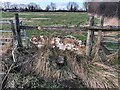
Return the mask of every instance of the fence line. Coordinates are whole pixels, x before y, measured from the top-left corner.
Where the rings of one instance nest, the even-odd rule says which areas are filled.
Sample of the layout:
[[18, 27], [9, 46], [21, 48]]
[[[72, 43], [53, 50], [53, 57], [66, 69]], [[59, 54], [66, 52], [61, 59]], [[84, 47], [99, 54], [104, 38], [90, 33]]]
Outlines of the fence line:
[[[29, 30], [33, 30], [33, 29], [37, 30], [54, 31], [59, 31], [72, 32], [76, 32], [85, 31], [85, 32], [87, 31], [86, 50], [86, 55], [89, 56], [90, 56], [93, 46], [93, 44], [95, 36], [94, 32], [98, 32], [98, 39], [97, 37], [98, 41], [97, 39], [98, 43], [97, 41], [98, 45], [97, 45], [100, 49], [100, 46], [103, 46], [104, 50], [105, 48], [106, 47], [100, 44], [104, 44], [109, 42], [101, 42], [102, 38], [102, 32], [119, 32], [120, 30], [120, 26], [104, 26], [104, 17], [102, 16], [100, 20], [100, 26], [94, 26], [94, 16], [92, 16], [91, 18], [90, 16], [89, 22], [89, 26], [75, 27], [69, 27], [61, 26], [63, 27], [58, 26], [60, 27], [56, 26], [43, 26], [45, 27], [41, 26], [42, 27], [38, 26], [27, 26], [21, 25], [21, 26], [19, 25], [17, 26], [20, 26], [20, 29]], [[112, 42], [110, 43], [119, 44], [119, 42], [118, 42]], [[97, 52], [100, 50], [98, 49], [96, 52]], [[17, 16], [19, 17], [18, 14]], [[19, 21], [19, 18], [18, 19]]]
[[87, 26], [73, 27], [65, 27], [61, 26], [63, 27], [53, 26], [20, 26], [21, 29], [31, 30], [35, 29], [40, 30], [49, 30], [53, 31], [51, 30], [60, 31], [58, 30], [65, 31], [69, 31], [67, 32], [72, 31], [85, 31], [89, 29], [97, 32], [98, 30], [102, 30], [102, 32], [110, 32], [108, 31], [115, 32], [119, 32], [120, 30], [120, 26], [103, 26], [105, 27], [97, 26]]

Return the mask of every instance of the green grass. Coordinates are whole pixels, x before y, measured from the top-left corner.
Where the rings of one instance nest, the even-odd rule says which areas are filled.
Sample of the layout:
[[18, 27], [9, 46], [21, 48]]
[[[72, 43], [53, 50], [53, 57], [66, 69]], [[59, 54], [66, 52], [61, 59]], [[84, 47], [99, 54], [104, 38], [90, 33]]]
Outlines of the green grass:
[[[88, 15], [85, 13], [81, 13], [75, 12], [77, 13], [71, 12], [22, 12], [22, 13], [20, 12], [19, 14], [21, 18], [25, 18], [27, 20], [23, 21], [24, 22], [26, 23], [24, 24], [30, 25], [34, 25], [32, 26], [37, 25], [41, 26], [52, 25], [64, 25], [68, 26], [75, 25], [79, 26], [80, 25], [84, 25], [88, 24]], [[7, 19], [11, 18], [14, 18], [14, 14], [16, 13], [10, 12], [3, 12], [2, 14], [2, 18], [9, 18]], [[39, 18], [41, 19], [34, 20], [32, 19], [35, 18]], [[29, 21], [25, 21], [28, 20], [30, 20], [30, 23]], [[45, 19], [46, 18], [48, 19]]]
[[119, 49], [119, 45], [117, 44], [110, 43], [106, 43], [105, 46], [109, 49], [111, 49], [116, 50], [114, 51], [110, 51], [113, 53], [118, 50]]
[[83, 41], [83, 43], [85, 43], [87, 35], [86, 34], [82, 34], [81, 36], [81, 34], [71, 33], [68, 32], [66, 33], [62, 31], [57, 32], [53, 31], [45, 31], [31, 30], [27, 30], [27, 34], [29, 38], [34, 35], [38, 35], [49, 36], [64, 36], [71, 35], [75, 37], [77, 37], [75, 38]]
[[119, 48], [119, 45], [111, 43], [106, 43], [108, 44], [105, 44], [108, 48], [117, 49]]
[[11, 30], [11, 25], [6, 24], [2, 24], [0, 28], [2, 30]]
[[[19, 12], [19, 17], [24, 19], [22, 20], [24, 25], [35, 26], [48, 26], [55, 25], [59, 26], [62, 25], [66, 26], [70, 27], [68, 26], [73, 26], [80, 27], [82, 25], [87, 25], [89, 21], [89, 17], [87, 13], [73, 12]], [[78, 39], [82, 40], [84, 43], [86, 40], [86, 34], [80, 35], [77, 33], [68, 33], [60, 31], [59, 32], [57, 31], [58, 32], [48, 31], [50, 32], [46, 31], [42, 31], [32, 30], [27, 30], [27, 34], [30, 38], [33, 35], [55, 35], [60, 36], [71, 35], [77, 38]], [[7, 19], [8, 19], [8, 20], [12, 18], [14, 19], [14, 14], [17, 12], [2, 12], [2, 18]], [[2, 28], [3, 29], [8, 29], [11, 27], [7, 25], [3, 25]], [[98, 19], [95, 19], [95, 24], [99, 23], [98, 22]]]

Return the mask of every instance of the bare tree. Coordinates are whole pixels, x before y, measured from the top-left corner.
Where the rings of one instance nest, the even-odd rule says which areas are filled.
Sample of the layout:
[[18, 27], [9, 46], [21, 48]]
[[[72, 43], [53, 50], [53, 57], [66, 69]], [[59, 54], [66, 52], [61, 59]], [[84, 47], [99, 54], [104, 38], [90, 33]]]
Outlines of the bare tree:
[[75, 2], [69, 2], [67, 5], [67, 9], [70, 11], [77, 11], [79, 7], [79, 5]]
[[11, 3], [9, 2], [4, 2], [4, 8], [6, 9], [10, 9]]
[[119, 6], [118, 2], [89, 2], [88, 7], [88, 12], [91, 13], [95, 14], [102, 15], [109, 17], [118, 16], [118, 4]]
[[41, 10], [40, 6], [35, 3], [31, 3], [27, 5], [29, 6], [28, 7], [29, 11]]
[[50, 5], [47, 5], [45, 10], [48, 11], [50, 10]]
[[88, 2], [88, 12], [95, 14], [96, 14], [98, 10], [99, 4], [98, 2]]
[[0, 12], [3, 8], [3, 4], [4, 3], [0, 2]]
[[12, 9], [16, 9], [14, 10], [18, 9], [18, 4], [11, 4], [10, 8]]
[[54, 11], [55, 9], [56, 11], [56, 4], [51, 2], [50, 5], [50, 9]]
[[25, 9], [27, 6], [26, 4], [19, 4], [19, 8]]
[[86, 11], [88, 11], [88, 7], [89, 3], [88, 2], [84, 2], [83, 4]]

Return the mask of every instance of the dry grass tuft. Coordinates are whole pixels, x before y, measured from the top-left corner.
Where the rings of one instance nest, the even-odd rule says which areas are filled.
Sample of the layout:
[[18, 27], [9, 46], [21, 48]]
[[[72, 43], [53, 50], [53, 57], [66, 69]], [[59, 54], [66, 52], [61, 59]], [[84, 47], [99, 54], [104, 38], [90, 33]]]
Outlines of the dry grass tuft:
[[[81, 84], [75, 84], [77, 77], [80, 81], [81, 79], [82, 84], [88, 87], [89, 88], [118, 88], [118, 75], [116, 69], [109, 66], [102, 63], [96, 61], [96, 62], [91, 62], [93, 58], [87, 57], [84, 55], [76, 53], [70, 50], [62, 50], [57, 47], [54, 47], [50, 45], [50, 44], [46, 42], [46, 44], [40, 48], [36, 47], [28, 49], [22, 48], [24, 49], [17, 49], [15, 52], [16, 59], [17, 61], [14, 66], [12, 70], [23, 74], [24, 75], [29, 75], [35, 73], [33, 74], [37, 75], [42, 78], [46, 81], [56, 81], [61, 84], [62, 83], [64, 83], [64, 85], [75, 83], [73, 84], [79, 86]], [[68, 80], [73, 80], [73, 82], [71, 81]], [[32, 45], [34, 46], [34, 44]]]

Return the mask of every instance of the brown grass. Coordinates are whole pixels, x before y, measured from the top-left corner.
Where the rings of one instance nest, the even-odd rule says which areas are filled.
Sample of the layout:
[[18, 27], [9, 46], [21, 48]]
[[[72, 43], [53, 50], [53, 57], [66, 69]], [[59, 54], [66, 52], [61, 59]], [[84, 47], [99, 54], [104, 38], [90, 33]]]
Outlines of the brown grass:
[[[70, 80], [74, 80], [75, 78], [79, 78], [83, 83], [85, 85], [89, 88], [118, 88], [118, 77], [117, 73], [115, 69], [111, 69], [110, 67], [99, 62], [91, 62], [92, 60], [93, 59], [89, 57], [89, 58], [84, 55], [78, 54], [72, 51], [68, 50], [60, 50], [60, 49], [56, 47], [54, 48], [48, 43], [46, 43], [43, 47], [39, 48], [35, 46], [35, 48], [28, 49], [22, 48], [24, 49], [18, 49], [15, 51], [15, 55], [17, 60], [16, 65], [18, 65], [13, 67], [15, 67], [19, 66], [20, 69], [19, 72], [20, 73], [27, 75], [33, 73], [43, 78], [47, 81], [55, 81], [57, 80], [58, 82]], [[59, 56], [65, 57], [64, 58], [64, 65], [60, 66], [57, 62], [59, 58]]]

